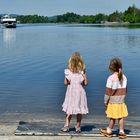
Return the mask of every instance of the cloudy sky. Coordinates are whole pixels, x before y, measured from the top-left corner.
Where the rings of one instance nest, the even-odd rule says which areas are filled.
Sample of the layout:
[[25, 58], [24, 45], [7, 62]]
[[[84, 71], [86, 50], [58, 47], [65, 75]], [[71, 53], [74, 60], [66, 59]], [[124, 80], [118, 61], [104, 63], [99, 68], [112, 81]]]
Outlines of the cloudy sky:
[[73, 12], [81, 15], [85, 14], [86, 15], [94, 15], [98, 13], [102, 13], [109, 14], [117, 10], [120, 11], [125, 11], [128, 7], [133, 5], [134, 3], [136, 7], [140, 8], [140, 0], [0, 0], [0, 14], [25, 14], [23, 15], [32, 14], [36, 14], [46, 16], [52, 16], [66, 13], [67, 12]]

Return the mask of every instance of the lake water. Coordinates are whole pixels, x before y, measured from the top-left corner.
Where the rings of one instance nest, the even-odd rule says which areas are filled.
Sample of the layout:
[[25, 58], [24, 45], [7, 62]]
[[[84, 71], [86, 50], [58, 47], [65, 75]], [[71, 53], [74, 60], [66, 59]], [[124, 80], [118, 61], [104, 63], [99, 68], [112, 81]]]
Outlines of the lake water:
[[104, 115], [104, 107], [103, 100], [106, 80], [109, 75], [108, 67], [110, 59], [113, 57], [118, 57], [122, 59], [125, 74], [128, 78], [128, 93], [126, 99], [130, 116], [140, 116], [140, 61], [140, 28], [114, 27], [101, 27], [90, 25], [59, 25], [39, 24], [34, 25], [30, 24], [31, 25], [18, 25], [18, 27], [14, 29], [4, 29], [0, 28], [0, 113], [42, 113], [54, 115], [61, 114], [63, 115], [61, 106], [64, 99], [66, 88], [63, 83], [64, 75], [64, 70], [67, 66], [67, 62], [72, 53], [76, 51], [79, 51], [83, 57], [86, 64], [89, 83], [86, 88], [89, 110], [89, 115]]

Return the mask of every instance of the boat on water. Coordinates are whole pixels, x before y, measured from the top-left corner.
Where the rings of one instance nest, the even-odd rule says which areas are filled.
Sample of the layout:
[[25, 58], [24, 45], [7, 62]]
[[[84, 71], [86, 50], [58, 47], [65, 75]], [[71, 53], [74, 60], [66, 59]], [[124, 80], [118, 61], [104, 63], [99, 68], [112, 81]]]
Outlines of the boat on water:
[[16, 21], [17, 23], [16, 18], [10, 16], [10, 15], [6, 15], [1, 18], [1, 22], [2, 26], [3, 26], [7, 28], [16, 28]]

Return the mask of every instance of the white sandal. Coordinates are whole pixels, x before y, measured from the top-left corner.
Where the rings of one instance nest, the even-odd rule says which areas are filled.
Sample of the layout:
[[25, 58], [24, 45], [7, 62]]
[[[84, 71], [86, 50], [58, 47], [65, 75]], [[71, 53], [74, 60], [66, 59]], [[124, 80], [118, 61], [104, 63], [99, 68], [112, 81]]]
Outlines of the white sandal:
[[75, 131], [76, 133], [80, 133], [81, 131], [81, 127], [76, 127], [75, 125]]
[[65, 127], [61, 128], [61, 131], [64, 132], [69, 132], [69, 127], [67, 126], [63, 126]]

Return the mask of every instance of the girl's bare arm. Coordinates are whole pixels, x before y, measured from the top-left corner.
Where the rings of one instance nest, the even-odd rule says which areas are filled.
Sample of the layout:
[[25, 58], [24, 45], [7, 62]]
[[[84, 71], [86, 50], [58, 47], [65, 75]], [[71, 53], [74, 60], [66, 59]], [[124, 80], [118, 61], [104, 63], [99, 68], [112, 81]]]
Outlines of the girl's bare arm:
[[69, 85], [70, 83], [70, 82], [65, 76], [64, 81], [64, 83], [65, 85]]
[[87, 77], [86, 74], [83, 74], [83, 78], [84, 78], [83, 84], [86, 86], [88, 83]]

